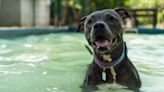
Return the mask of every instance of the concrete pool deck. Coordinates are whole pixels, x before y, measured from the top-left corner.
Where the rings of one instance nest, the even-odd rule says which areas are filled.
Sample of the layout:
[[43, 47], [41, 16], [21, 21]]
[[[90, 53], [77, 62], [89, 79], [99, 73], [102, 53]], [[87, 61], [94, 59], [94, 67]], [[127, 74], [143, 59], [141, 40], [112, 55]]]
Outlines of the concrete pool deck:
[[[21, 36], [34, 35], [39, 35], [43, 34], [56, 33], [70, 32], [74, 32], [76, 31], [76, 27], [69, 27], [65, 26], [67, 27], [4, 27], [0, 28], [0, 38], [8, 38]], [[125, 33], [132, 33], [147, 34], [164, 34], [164, 29], [152, 28], [129, 28], [125, 30]]]

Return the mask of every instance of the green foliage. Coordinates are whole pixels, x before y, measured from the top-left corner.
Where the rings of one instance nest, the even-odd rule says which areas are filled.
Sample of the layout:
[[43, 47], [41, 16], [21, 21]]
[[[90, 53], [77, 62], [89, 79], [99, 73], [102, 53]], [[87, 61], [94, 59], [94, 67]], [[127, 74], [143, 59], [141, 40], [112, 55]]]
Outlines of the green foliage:
[[89, 7], [90, 11], [92, 11], [106, 8], [112, 8], [125, 6], [125, 4], [124, 0], [89, 0]]
[[[131, 8], [129, 9], [134, 8], [157, 8], [159, 9], [164, 8], [164, 0], [69, 0], [68, 1], [68, 5], [71, 6], [72, 9], [76, 9], [80, 10], [81, 17], [82, 16], [88, 15], [87, 14], [87, 13], [97, 10], [103, 9], [106, 8], [114, 8], [118, 7]], [[51, 7], [51, 17], [55, 17], [60, 18], [62, 14], [63, 10], [64, 3], [62, 2], [67, 1], [67, 0], [52, 0], [50, 1], [54, 2]], [[147, 17], [145, 18], [141, 18], [138, 20], [150, 22], [151, 20], [151, 18]], [[161, 11], [159, 12], [158, 13], [158, 21], [161, 21], [162, 20], [162, 16], [163, 16]], [[69, 9], [69, 16], [71, 12]], [[67, 18], [69, 18], [68, 16]], [[72, 18], [71, 19], [72, 21]]]
[[161, 4], [164, 3], [164, 0], [85, 0], [91, 2], [89, 6], [91, 10], [95, 10], [99, 9], [108, 8], [123, 7], [132, 8], [150, 8], [157, 7], [161, 7]]

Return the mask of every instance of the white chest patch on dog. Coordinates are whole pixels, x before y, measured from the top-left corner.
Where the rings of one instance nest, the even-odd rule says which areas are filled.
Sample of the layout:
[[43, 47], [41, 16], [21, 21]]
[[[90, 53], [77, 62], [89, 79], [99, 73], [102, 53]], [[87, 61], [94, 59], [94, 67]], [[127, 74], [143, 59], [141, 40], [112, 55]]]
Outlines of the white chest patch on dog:
[[100, 90], [103, 89], [101, 90], [108, 89], [106, 90], [113, 89], [119, 89], [128, 88], [126, 86], [122, 86], [122, 85], [115, 83], [111, 83], [113, 84], [102, 84], [97, 86]]

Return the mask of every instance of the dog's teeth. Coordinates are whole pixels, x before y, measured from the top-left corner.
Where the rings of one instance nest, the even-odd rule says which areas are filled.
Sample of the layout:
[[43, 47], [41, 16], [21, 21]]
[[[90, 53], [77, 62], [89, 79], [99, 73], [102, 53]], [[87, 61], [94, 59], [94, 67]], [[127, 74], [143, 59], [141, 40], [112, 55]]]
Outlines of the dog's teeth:
[[102, 41], [96, 41], [95, 43], [97, 47], [98, 48], [102, 47], [106, 47], [108, 45], [108, 41], [106, 40]]

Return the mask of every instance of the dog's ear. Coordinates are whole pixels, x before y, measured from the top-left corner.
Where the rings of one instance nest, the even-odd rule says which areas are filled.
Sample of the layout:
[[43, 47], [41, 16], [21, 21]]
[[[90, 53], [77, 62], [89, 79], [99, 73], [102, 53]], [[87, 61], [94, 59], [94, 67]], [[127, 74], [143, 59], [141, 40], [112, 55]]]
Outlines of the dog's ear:
[[124, 19], [130, 18], [130, 16], [127, 10], [123, 8], [115, 8], [114, 10], [120, 15], [123, 20], [124, 21], [126, 20]]
[[77, 31], [75, 32], [79, 32], [84, 31], [84, 23], [86, 19], [86, 15], [85, 17], [81, 18], [79, 23], [78, 26]]

